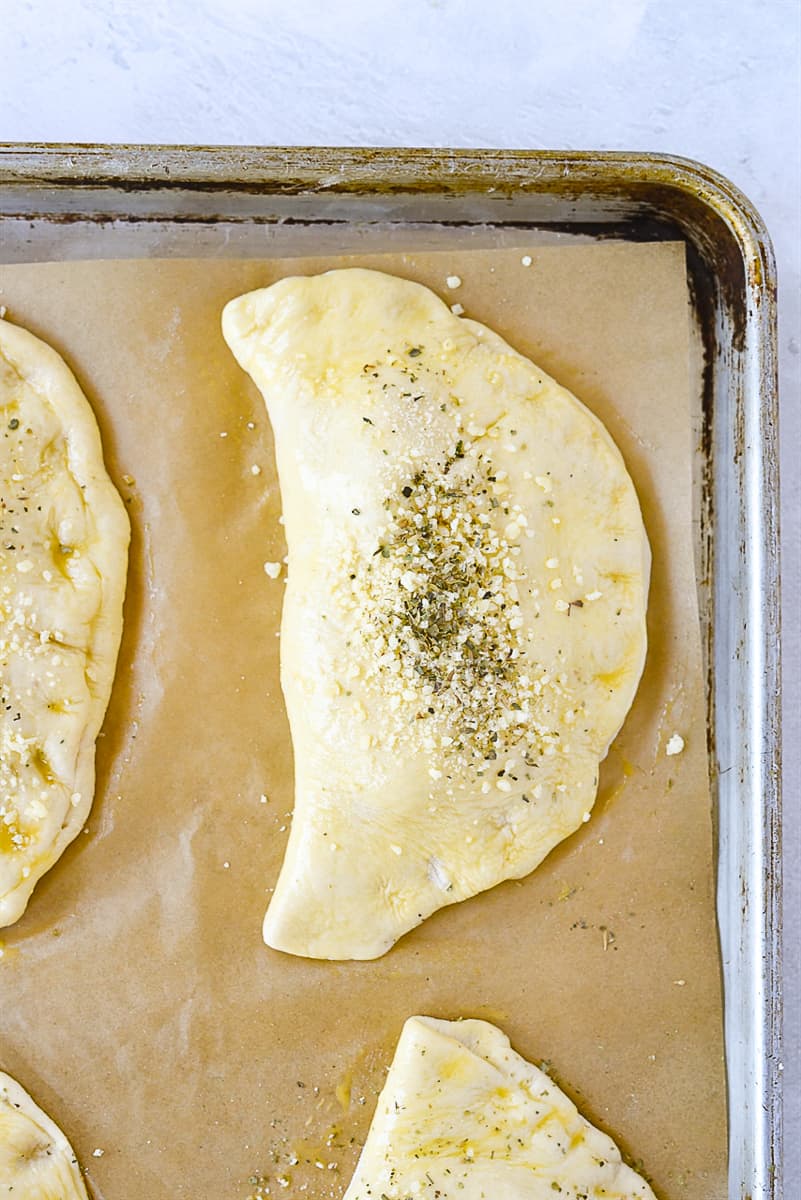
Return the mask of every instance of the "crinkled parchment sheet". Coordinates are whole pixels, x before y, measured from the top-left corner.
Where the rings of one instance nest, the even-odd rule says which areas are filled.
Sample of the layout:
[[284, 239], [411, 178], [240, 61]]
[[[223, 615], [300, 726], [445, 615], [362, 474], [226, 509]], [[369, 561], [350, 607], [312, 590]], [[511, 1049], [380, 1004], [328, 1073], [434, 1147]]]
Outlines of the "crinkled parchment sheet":
[[[725, 1102], [720, 975], [700, 644], [693, 563], [688, 305], [682, 246], [598, 244], [330, 259], [93, 262], [0, 267], [0, 304], [63, 354], [85, 389], [100, 422], [108, 465], [130, 512], [133, 534], [124, 636], [112, 701], [98, 748], [98, 791], [88, 827], [36, 890], [25, 918], [0, 935], [0, 1065], [18, 1077], [70, 1135], [95, 1197], [111, 1200], [245, 1200], [259, 1175], [272, 1196], [340, 1197], [345, 1188], [402, 1024], [410, 1013], [487, 1017], [502, 1026], [522, 1054], [549, 1067], [589, 1118], [604, 1127], [651, 1177], [658, 1195], [671, 1200], [717, 1200], [725, 1195]], [[260, 922], [282, 858], [292, 806], [292, 756], [278, 678], [278, 626], [284, 583], [267, 577], [262, 565], [285, 554], [270, 427], [259, 396], [220, 337], [220, 313], [227, 299], [291, 273], [309, 273], [346, 263], [373, 265], [422, 282], [492, 327], [571, 389], [605, 422], [625, 456], [640, 496], [654, 556], [647, 669], [631, 714], [602, 768], [600, 796], [591, 820], [530, 876], [438, 913], [379, 961], [335, 964], [292, 959], [263, 946]], [[675, 730], [687, 741], [684, 753], [668, 758], [665, 744]]]

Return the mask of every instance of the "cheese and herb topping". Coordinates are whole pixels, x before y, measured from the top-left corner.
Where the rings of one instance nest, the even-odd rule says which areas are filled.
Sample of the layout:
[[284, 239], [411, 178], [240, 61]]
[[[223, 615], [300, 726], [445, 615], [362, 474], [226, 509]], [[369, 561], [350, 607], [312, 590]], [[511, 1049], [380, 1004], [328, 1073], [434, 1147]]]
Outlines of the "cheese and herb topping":
[[538, 757], [551, 730], [539, 720], [542, 669], [528, 655], [519, 587], [526, 582], [516, 541], [528, 523], [520, 505], [499, 500], [493, 488], [497, 481], [490, 459], [459, 441], [450, 455], [428, 468], [415, 469], [395, 496], [384, 499], [385, 523], [378, 528], [379, 546], [369, 559], [355, 555], [350, 573], [355, 621], [371, 657], [364, 682], [373, 684], [397, 719], [389, 734], [393, 748], [409, 741], [410, 728], [425, 749], [452, 770], [470, 769], [479, 779], [500, 756], [523, 743], [527, 757]]
[[684, 737], [677, 733], [673, 733], [668, 740], [666, 747], [666, 756], [674, 756], [683, 752], [685, 745]]
[[544, 1072], [512, 1050], [508, 1038], [495, 1026], [480, 1020], [450, 1021], [415, 1016], [406, 1022], [354, 1176], [343, 1200], [555, 1200], [656, 1200], [646, 1181], [623, 1162], [615, 1142], [583, 1118], [572, 1102]]
[[91, 409], [65, 364], [51, 348], [20, 328], [0, 320], [0, 926], [15, 922], [24, 910], [35, 884], [82, 828], [92, 802], [94, 787], [94, 743], [108, 703], [121, 631], [129, 529], [124, 508], [103, 467], [99, 435]]
[[488, 329], [454, 314], [426, 287], [371, 271], [344, 270], [304, 279], [288, 279], [229, 303], [222, 320], [226, 340], [264, 393], [274, 430], [288, 548], [288, 574], [281, 629], [282, 677], [295, 754], [296, 804], [286, 859], [265, 922], [265, 939], [276, 948], [317, 958], [374, 957], [437, 908], [532, 870], [556, 843], [580, 826], [594, 799], [598, 767], [633, 698], [643, 663], [649, 554], [634, 488], [609, 434], [577, 400]]

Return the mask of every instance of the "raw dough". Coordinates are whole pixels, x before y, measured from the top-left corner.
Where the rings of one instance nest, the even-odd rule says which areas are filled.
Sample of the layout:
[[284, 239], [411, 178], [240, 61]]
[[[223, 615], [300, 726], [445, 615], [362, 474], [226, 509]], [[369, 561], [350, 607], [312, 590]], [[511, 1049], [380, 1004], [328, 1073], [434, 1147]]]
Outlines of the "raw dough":
[[543, 1072], [519, 1056], [499, 1028], [481, 1020], [449, 1021], [416, 1016], [406, 1021], [362, 1154], [344, 1200], [435, 1200], [656, 1200], [649, 1185], [622, 1161], [619, 1150], [609, 1137], [586, 1121], [566, 1095]]
[[0, 1072], [0, 1195], [11, 1197], [15, 1200], [88, 1200], [76, 1157], [66, 1137], [50, 1118], [38, 1107], [24, 1089], [7, 1074]]
[[333, 959], [376, 957], [435, 910], [529, 871], [589, 816], [597, 789], [598, 767], [629, 708], [641, 674], [646, 648], [645, 613], [650, 557], [637, 498], [623, 461], [605, 428], [579, 401], [487, 328], [456, 316], [426, 287], [377, 272], [353, 268], [282, 281], [226, 305], [223, 336], [265, 396], [274, 431], [290, 560], [281, 632], [282, 678], [295, 755], [295, 811], [286, 857], [263, 927], [267, 944], [294, 954]]
[[130, 529], [125, 507], [105, 471], [99, 434], [92, 410], [69, 369], [54, 350], [25, 330], [0, 319], [0, 755], [0, 927], [19, 919], [37, 882], [83, 827], [93, 801], [95, 743], [109, 700], [120, 639]]

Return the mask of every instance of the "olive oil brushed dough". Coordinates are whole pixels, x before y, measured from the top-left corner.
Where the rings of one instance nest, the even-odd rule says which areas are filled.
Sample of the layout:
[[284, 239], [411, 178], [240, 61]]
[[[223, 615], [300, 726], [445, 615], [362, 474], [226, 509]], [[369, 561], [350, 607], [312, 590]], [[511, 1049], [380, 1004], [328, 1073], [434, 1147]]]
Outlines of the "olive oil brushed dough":
[[35, 1103], [28, 1093], [11, 1077], [0, 1071], [0, 1193], [22, 1200], [88, 1200], [77, 1159], [68, 1140], [59, 1128]]
[[518, 1055], [500, 1030], [484, 1020], [447, 1021], [415, 1016], [406, 1021], [360, 1159], [344, 1200], [400, 1200], [459, 1196], [463, 1200], [625, 1200], [656, 1200], [645, 1180], [624, 1163], [615, 1142], [584, 1119], [570, 1100], [544, 1072]]
[[109, 700], [120, 642], [130, 529], [124, 506], [105, 470], [99, 432], [91, 408], [68, 367], [54, 350], [22, 328], [0, 319], [0, 688], [0, 926], [11, 924], [22, 915], [37, 881], [56, 861], [84, 825], [93, 801], [95, 744]]
[[222, 317], [225, 340], [264, 395], [274, 431], [288, 549], [288, 576], [281, 628], [281, 675], [295, 752], [295, 812], [285, 860], [264, 924], [265, 941], [281, 951], [326, 959], [370, 959], [437, 909], [529, 872], [588, 816], [596, 795], [599, 765], [630, 707], [644, 664], [650, 554], [634, 485], [607, 430], [576, 398], [485, 326], [457, 316], [425, 286], [374, 271], [347, 269], [282, 281], [229, 302]]

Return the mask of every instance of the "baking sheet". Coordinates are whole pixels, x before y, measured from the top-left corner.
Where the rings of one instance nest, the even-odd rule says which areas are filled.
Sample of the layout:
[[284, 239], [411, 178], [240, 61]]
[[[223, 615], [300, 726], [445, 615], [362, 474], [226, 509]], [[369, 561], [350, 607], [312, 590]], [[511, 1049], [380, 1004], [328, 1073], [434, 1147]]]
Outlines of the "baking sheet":
[[[5, 935], [0, 967], [1, 1062], [68, 1130], [98, 1198], [244, 1197], [259, 1190], [323, 1200], [343, 1192], [402, 1022], [412, 1012], [496, 1019], [527, 1058], [546, 1060], [588, 1117], [608, 1129], [666, 1197], [711, 1200], [725, 1195], [726, 1157], [722, 1025], [703, 697], [691, 527], [687, 296], [682, 245], [608, 245], [353, 257], [425, 282], [492, 326], [577, 393], [610, 427], [637, 483], [654, 554], [648, 665], [634, 708], [602, 771], [601, 793], [592, 820], [529, 877], [437, 914], [377, 963], [331, 964], [292, 960], [261, 945], [260, 919], [281, 859], [291, 807], [291, 756], [278, 683], [278, 620], [283, 584], [267, 579], [261, 564], [284, 555], [269, 428], [260, 400], [221, 341], [218, 315], [227, 298], [288, 273], [324, 269], [338, 260], [75, 263], [0, 268], [0, 304], [63, 352], [94, 403], [111, 469], [130, 510], [134, 533], [123, 648], [105, 733], [98, 745], [98, 794], [87, 830], [38, 888], [26, 917]], [[686, 738], [684, 754], [666, 758], [665, 743], [674, 730]], [[444, 285], [452, 273], [464, 280], [456, 294]]]

